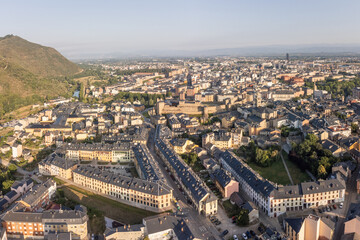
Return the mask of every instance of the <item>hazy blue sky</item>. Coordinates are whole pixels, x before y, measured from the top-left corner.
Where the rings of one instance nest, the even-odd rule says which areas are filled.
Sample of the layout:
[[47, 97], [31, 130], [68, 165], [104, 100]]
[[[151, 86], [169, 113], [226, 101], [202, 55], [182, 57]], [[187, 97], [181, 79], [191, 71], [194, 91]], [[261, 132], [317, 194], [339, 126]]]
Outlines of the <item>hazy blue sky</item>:
[[20, 36], [28, 40], [56, 48], [64, 54], [71, 57], [88, 53], [126, 53], [146, 51], [187, 50], [194, 50], [271, 45], [322, 44], [360, 44], [360, 0], [355, 0], [241, 0], [228, 1], [196, 0], [188, 1], [184, 0], [144, 1], [131, 0], [125, 1], [116, 1], [66, 0], [56, 1], [48, 0], [44, 1], [28, 0], [21, 1], [13, 0], [0, 0], [0, 35], [13, 34]]

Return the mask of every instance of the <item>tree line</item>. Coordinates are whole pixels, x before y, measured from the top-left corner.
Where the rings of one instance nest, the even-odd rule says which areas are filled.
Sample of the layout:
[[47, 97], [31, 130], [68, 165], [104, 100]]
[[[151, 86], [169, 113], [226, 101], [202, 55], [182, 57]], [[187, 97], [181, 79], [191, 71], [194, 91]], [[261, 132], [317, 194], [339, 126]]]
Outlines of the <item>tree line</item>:
[[267, 167], [271, 166], [274, 162], [278, 160], [278, 155], [280, 148], [279, 146], [271, 146], [267, 149], [262, 149], [256, 145], [252, 140], [247, 146], [241, 146], [235, 153], [243, 157], [249, 162], [253, 162], [262, 167]]
[[139, 93], [123, 92], [119, 92], [118, 94], [114, 96], [113, 100], [115, 101], [122, 100], [128, 101], [132, 103], [137, 100], [138, 101], [140, 101], [146, 108], [151, 107], [153, 107], [157, 101], [157, 99], [163, 99], [166, 97], [162, 94], [157, 94]]
[[318, 137], [312, 134], [308, 134], [303, 142], [299, 144], [295, 144], [292, 146], [292, 150], [289, 155], [289, 160], [293, 161], [298, 165], [300, 169], [305, 170], [309, 170], [312, 174], [318, 178], [326, 178], [331, 172], [332, 166], [336, 163], [340, 161], [340, 159], [334, 156], [330, 150], [324, 149], [319, 141]]

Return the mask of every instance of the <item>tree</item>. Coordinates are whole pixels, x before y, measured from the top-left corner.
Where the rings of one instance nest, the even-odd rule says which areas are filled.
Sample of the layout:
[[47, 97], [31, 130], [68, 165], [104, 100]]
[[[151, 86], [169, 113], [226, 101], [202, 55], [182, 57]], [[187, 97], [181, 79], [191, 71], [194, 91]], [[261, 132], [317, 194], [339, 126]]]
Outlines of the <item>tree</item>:
[[357, 133], [359, 129], [359, 128], [358, 124], [352, 123], [351, 125], [351, 129], [352, 133]]
[[15, 164], [11, 164], [8, 166], [8, 170], [9, 170], [11, 174], [14, 174], [17, 170], [17, 166]]
[[249, 225], [249, 219], [248, 210], [246, 209], [241, 209], [237, 219], [237, 221], [236, 221], [239, 226], [245, 226]]
[[10, 191], [10, 189], [12, 185], [14, 182], [13, 180], [7, 180], [3, 182], [2, 185], [2, 189], [3, 193], [8, 193], [6, 192]]
[[323, 165], [319, 165], [318, 169], [317, 170], [317, 174], [319, 178], [325, 178], [327, 174], [325, 167]]

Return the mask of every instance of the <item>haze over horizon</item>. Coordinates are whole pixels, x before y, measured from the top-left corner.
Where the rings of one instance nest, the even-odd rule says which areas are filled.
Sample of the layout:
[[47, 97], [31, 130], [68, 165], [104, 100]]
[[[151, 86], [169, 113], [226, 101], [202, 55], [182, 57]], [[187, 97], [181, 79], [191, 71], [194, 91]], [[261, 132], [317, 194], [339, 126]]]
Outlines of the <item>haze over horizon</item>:
[[207, 1], [201, 0], [193, 2], [189, 1], [109, 1], [105, 2], [91, 1], [63, 1], [59, 2], [37, 1], [24, 1], [3, 1], [0, 19], [4, 23], [0, 30], [0, 36], [11, 34], [17, 35], [27, 40], [47, 46], [54, 47], [68, 58], [108, 57], [154, 55], [163, 56], [195, 54], [204, 55], [213, 53], [224, 54], [231, 52], [233, 48], [239, 48], [244, 55], [263, 51], [267, 53], [283, 51], [297, 51], [315, 48], [325, 51], [353, 51], [360, 52], [360, 33], [356, 30], [360, 21], [360, 16], [356, 13], [360, 6], [360, 2], [355, 0], [346, 0], [341, 2], [333, 0], [328, 1], [322, 0], [316, 2], [308, 0], [295, 2], [282, 0], [276, 1], [225, 1]]

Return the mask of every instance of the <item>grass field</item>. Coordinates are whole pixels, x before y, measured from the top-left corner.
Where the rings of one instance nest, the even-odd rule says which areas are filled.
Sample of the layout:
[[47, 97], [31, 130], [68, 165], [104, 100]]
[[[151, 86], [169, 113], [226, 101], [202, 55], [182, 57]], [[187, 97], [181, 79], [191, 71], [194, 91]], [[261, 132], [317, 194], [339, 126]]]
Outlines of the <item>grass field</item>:
[[227, 201], [222, 202], [222, 204], [228, 217], [230, 218], [234, 216], [239, 214], [240, 210], [240, 209], [236, 204], [232, 205], [230, 202], [230, 200], [225, 200]]
[[289, 160], [287, 155], [286, 152], [282, 151], [281, 154], [282, 154], [289, 171], [292, 178], [294, 182], [294, 184], [299, 184], [299, 183], [311, 180], [311, 179], [307, 173], [303, 171], [294, 163]]
[[65, 194], [65, 197], [73, 201], [80, 203], [89, 208], [93, 208], [101, 212], [103, 215], [118, 221], [122, 223], [131, 224], [136, 224], [141, 223], [143, 218], [149, 216], [156, 215], [156, 213], [133, 207], [116, 201], [93, 193], [77, 187], [72, 185], [63, 185], [62, 188]]
[[281, 159], [280, 159], [275, 162], [269, 167], [261, 167], [257, 165], [258, 164], [252, 162], [248, 162], [248, 164], [251, 168], [257, 172], [263, 177], [275, 183], [286, 185], [291, 184], [291, 183]]

